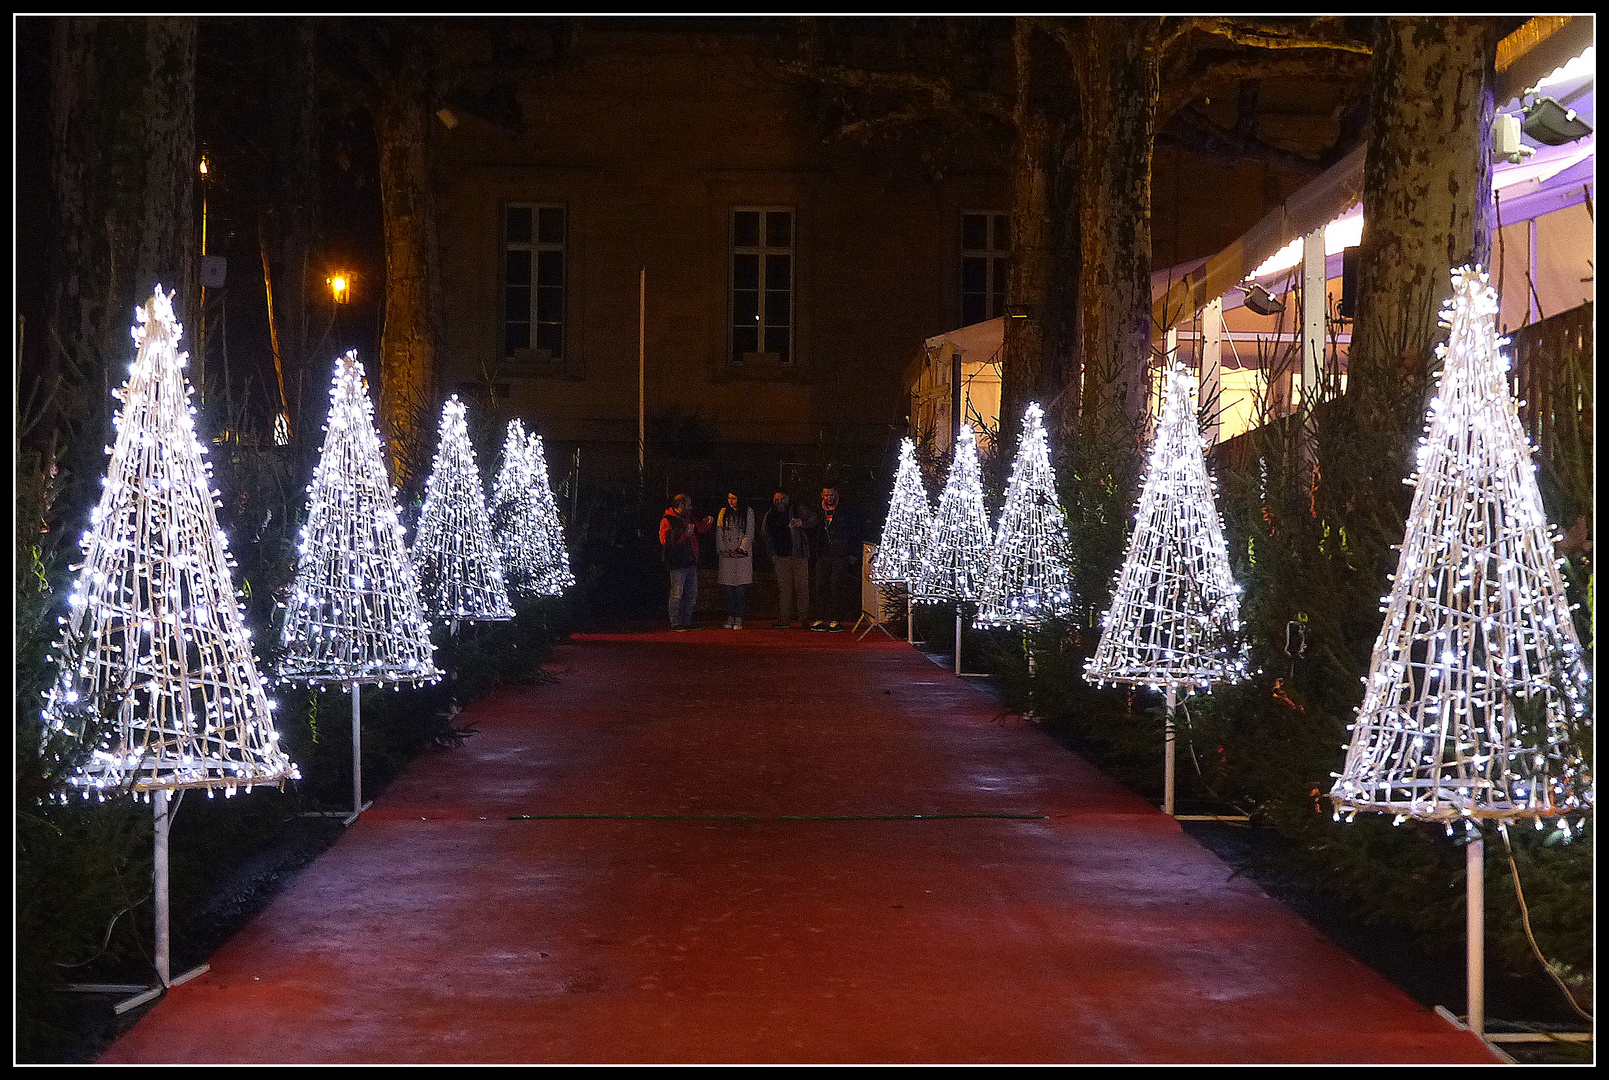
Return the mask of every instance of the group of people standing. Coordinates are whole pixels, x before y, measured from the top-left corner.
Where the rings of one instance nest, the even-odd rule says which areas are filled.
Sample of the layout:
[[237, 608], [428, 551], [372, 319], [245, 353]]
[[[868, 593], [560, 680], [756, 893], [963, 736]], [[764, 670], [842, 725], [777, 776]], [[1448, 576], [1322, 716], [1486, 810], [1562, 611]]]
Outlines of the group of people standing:
[[856, 509], [840, 501], [838, 488], [822, 488], [820, 508], [795, 503], [787, 492], [777, 491], [757, 524], [753, 508], [744, 506], [736, 492], [727, 494], [727, 503], [716, 516], [695, 517], [691, 497], [678, 494], [660, 522], [659, 537], [669, 578], [668, 610], [672, 630], [693, 630], [700, 556], [699, 537], [713, 531], [719, 583], [723, 592], [726, 629], [742, 630], [757, 550], [771, 562], [777, 581], [777, 617], [773, 628], [807, 627], [824, 633], [849, 630], [858, 616], [863, 540], [863, 519]]

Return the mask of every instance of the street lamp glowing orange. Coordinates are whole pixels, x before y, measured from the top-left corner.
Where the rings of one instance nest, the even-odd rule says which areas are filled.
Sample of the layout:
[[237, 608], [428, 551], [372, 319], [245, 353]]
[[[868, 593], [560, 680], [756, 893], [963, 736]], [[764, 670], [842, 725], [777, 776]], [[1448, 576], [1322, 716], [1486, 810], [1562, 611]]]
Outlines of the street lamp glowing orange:
[[332, 292], [334, 302], [338, 304], [346, 304], [350, 301], [351, 281], [351, 276], [348, 272], [338, 271], [333, 274], [327, 280]]

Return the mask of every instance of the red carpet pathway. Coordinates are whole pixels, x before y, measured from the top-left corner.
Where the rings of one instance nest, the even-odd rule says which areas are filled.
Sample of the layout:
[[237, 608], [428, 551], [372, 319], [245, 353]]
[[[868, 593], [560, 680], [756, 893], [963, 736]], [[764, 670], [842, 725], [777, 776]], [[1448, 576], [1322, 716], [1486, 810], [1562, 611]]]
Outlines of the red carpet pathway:
[[1485, 1048], [1348, 956], [1185, 835], [1175, 823], [905, 644], [781, 629], [583, 636], [557, 650], [558, 684], [501, 691], [463, 713], [478, 731], [462, 747], [428, 754], [211, 961], [211, 972], [172, 990], [100, 1060], [123, 1063], [1495, 1063]]

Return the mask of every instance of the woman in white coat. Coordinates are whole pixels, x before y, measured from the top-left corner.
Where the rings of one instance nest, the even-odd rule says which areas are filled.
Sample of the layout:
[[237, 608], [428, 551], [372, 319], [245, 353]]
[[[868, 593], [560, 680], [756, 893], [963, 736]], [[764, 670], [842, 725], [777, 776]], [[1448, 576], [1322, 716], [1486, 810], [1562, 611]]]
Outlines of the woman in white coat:
[[747, 589], [753, 580], [753, 559], [755, 520], [752, 508], [743, 507], [736, 493], [728, 493], [726, 506], [721, 509], [716, 524], [716, 546], [718, 558], [718, 581], [724, 594], [727, 617], [725, 629], [742, 629]]

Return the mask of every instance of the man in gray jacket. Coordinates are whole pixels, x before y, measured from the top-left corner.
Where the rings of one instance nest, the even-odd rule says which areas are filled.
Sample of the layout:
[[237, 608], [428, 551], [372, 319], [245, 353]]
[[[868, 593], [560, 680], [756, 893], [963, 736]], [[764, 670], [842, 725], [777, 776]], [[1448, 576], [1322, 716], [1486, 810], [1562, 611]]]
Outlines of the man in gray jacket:
[[788, 628], [792, 625], [791, 618], [796, 615], [801, 627], [808, 626], [809, 590], [810, 533], [817, 525], [816, 517], [808, 507], [793, 505], [787, 492], [779, 491], [773, 495], [772, 505], [763, 516], [760, 532], [761, 544], [770, 557], [777, 574], [778, 604], [777, 619], [773, 628]]

